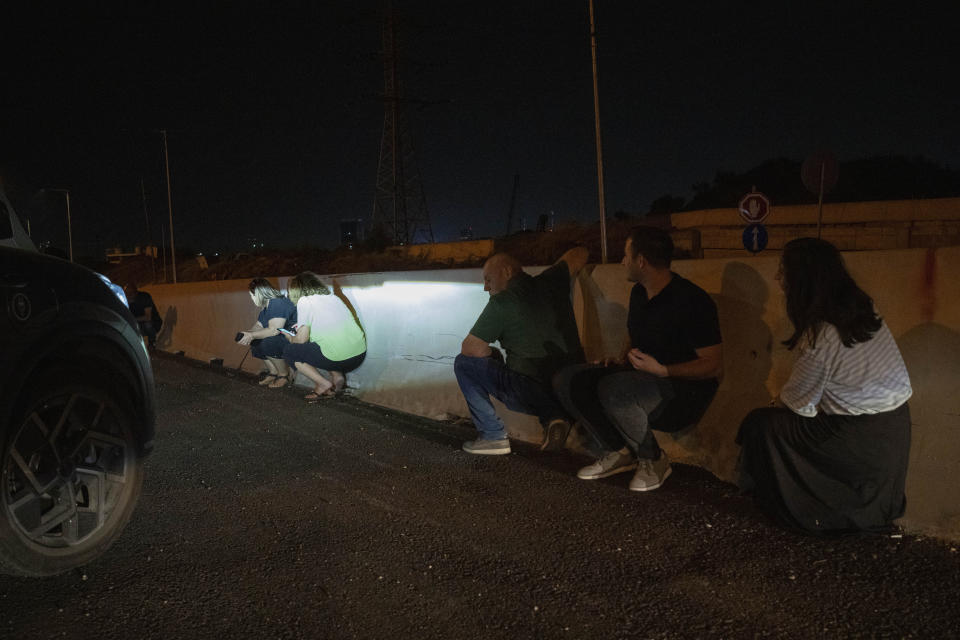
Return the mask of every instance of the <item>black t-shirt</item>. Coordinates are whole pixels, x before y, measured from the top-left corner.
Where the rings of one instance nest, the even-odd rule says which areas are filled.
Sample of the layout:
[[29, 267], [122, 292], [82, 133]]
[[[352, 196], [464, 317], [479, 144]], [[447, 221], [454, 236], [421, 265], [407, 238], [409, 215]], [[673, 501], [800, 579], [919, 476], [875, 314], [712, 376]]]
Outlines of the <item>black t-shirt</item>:
[[631, 292], [627, 325], [632, 346], [656, 358], [661, 364], [668, 365], [694, 360], [697, 356], [696, 350], [722, 343], [716, 305], [706, 292], [688, 280], [674, 273], [671, 282], [652, 299], [648, 299], [645, 288], [639, 283], [634, 286]]
[[129, 302], [129, 307], [132, 314], [137, 318], [144, 315], [146, 308], [150, 307], [154, 316], [156, 313], [156, 308], [153, 300], [150, 294], [139, 289]]
[[[652, 356], [665, 366], [697, 359], [696, 350], [722, 343], [716, 305], [706, 291], [673, 272], [671, 282], [652, 299], [648, 299], [645, 288], [639, 283], [632, 288], [627, 326], [632, 346]], [[661, 391], [664, 401], [650, 417], [652, 425], [659, 430], [672, 431], [694, 424], [706, 409], [718, 386], [717, 379], [692, 380], [669, 378], [661, 380]]]
[[138, 323], [148, 322], [139, 320], [139, 318], [145, 314], [147, 308], [151, 308], [151, 318], [149, 321], [155, 330], [159, 331], [162, 324], [162, 320], [156, 307], [151, 295], [147, 291], [138, 290], [134, 296], [128, 301], [130, 310], [134, 317], [138, 319]]

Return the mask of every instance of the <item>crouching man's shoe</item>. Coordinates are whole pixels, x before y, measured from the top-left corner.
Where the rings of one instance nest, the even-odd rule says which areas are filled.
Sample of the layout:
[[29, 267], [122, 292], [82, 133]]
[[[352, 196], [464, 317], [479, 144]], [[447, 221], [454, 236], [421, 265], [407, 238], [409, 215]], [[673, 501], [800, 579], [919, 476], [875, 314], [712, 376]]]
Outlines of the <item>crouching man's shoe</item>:
[[592, 464], [580, 469], [577, 475], [580, 479], [591, 480], [603, 478], [635, 469], [637, 465], [637, 461], [629, 451], [624, 450], [609, 452]]
[[564, 419], [558, 418], [550, 421], [545, 428], [544, 438], [540, 448], [541, 451], [549, 451], [554, 452], [562, 450], [564, 446], [571, 429], [570, 423]]
[[511, 453], [509, 438], [492, 440], [490, 439], [480, 439], [464, 442], [462, 446], [463, 451], [473, 454], [484, 455], [503, 455]]
[[634, 476], [630, 483], [629, 489], [633, 491], [650, 491], [659, 488], [671, 473], [671, 466], [665, 452], [661, 452], [660, 458], [656, 460], [648, 459], [642, 459], [638, 461], [638, 466]]

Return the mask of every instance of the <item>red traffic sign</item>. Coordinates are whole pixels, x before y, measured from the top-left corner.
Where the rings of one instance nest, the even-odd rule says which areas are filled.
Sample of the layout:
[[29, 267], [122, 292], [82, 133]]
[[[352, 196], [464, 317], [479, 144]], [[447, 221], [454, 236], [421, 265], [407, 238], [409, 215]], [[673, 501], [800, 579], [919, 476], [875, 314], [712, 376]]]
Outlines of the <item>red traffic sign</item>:
[[740, 200], [738, 208], [741, 216], [748, 224], [759, 224], [769, 215], [771, 208], [769, 199], [761, 193], [755, 191], [746, 195]]

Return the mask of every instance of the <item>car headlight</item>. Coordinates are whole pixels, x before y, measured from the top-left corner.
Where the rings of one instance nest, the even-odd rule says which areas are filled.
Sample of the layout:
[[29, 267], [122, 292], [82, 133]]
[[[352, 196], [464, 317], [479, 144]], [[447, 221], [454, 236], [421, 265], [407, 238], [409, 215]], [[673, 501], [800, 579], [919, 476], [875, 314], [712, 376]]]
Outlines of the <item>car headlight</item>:
[[129, 304], [123, 288], [118, 285], [113, 283], [110, 279], [102, 274], [96, 273], [106, 286], [107, 285], [121, 303], [129, 309]]

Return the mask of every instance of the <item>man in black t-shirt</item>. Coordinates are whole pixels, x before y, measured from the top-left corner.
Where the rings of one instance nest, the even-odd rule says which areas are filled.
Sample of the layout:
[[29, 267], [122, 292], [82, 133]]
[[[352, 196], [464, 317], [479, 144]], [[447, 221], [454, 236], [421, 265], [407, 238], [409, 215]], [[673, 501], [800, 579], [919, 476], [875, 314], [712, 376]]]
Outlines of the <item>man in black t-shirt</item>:
[[630, 340], [621, 357], [601, 365], [584, 365], [565, 368], [554, 380], [557, 395], [566, 408], [602, 447], [603, 453], [597, 461], [577, 472], [580, 479], [597, 479], [636, 469], [630, 490], [647, 491], [659, 488], [672, 471], [669, 463], [650, 430], [675, 431], [696, 423], [705, 411], [716, 391], [722, 371], [722, 345], [716, 305], [704, 290], [669, 270], [673, 245], [668, 233], [652, 227], [636, 227], [626, 241], [624, 261], [628, 279], [636, 283], [631, 292], [627, 326]]
[[[584, 361], [570, 298], [570, 281], [586, 263], [588, 252], [583, 248], [575, 248], [565, 253], [556, 264], [534, 277], [524, 273], [519, 262], [507, 254], [497, 254], [488, 259], [483, 268], [484, 289], [490, 293], [489, 301], [463, 343], [454, 363], [454, 371], [480, 437], [463, 444], [464, 451], [476, 454], [498, 455], [510, 453], [510, 444], [502, 421], [496, 414], [490, 397], [495, 397], [512, 410], [539, 416], [545, 432], [542, 448], [554, 450], [562, 447], [570, 429], [563, 410], [551, 392], [551, 378], [562, 367]], [[495, 358], [501, 354], [489, 345], [497, 340], [506, 353], [506, 363]]]

